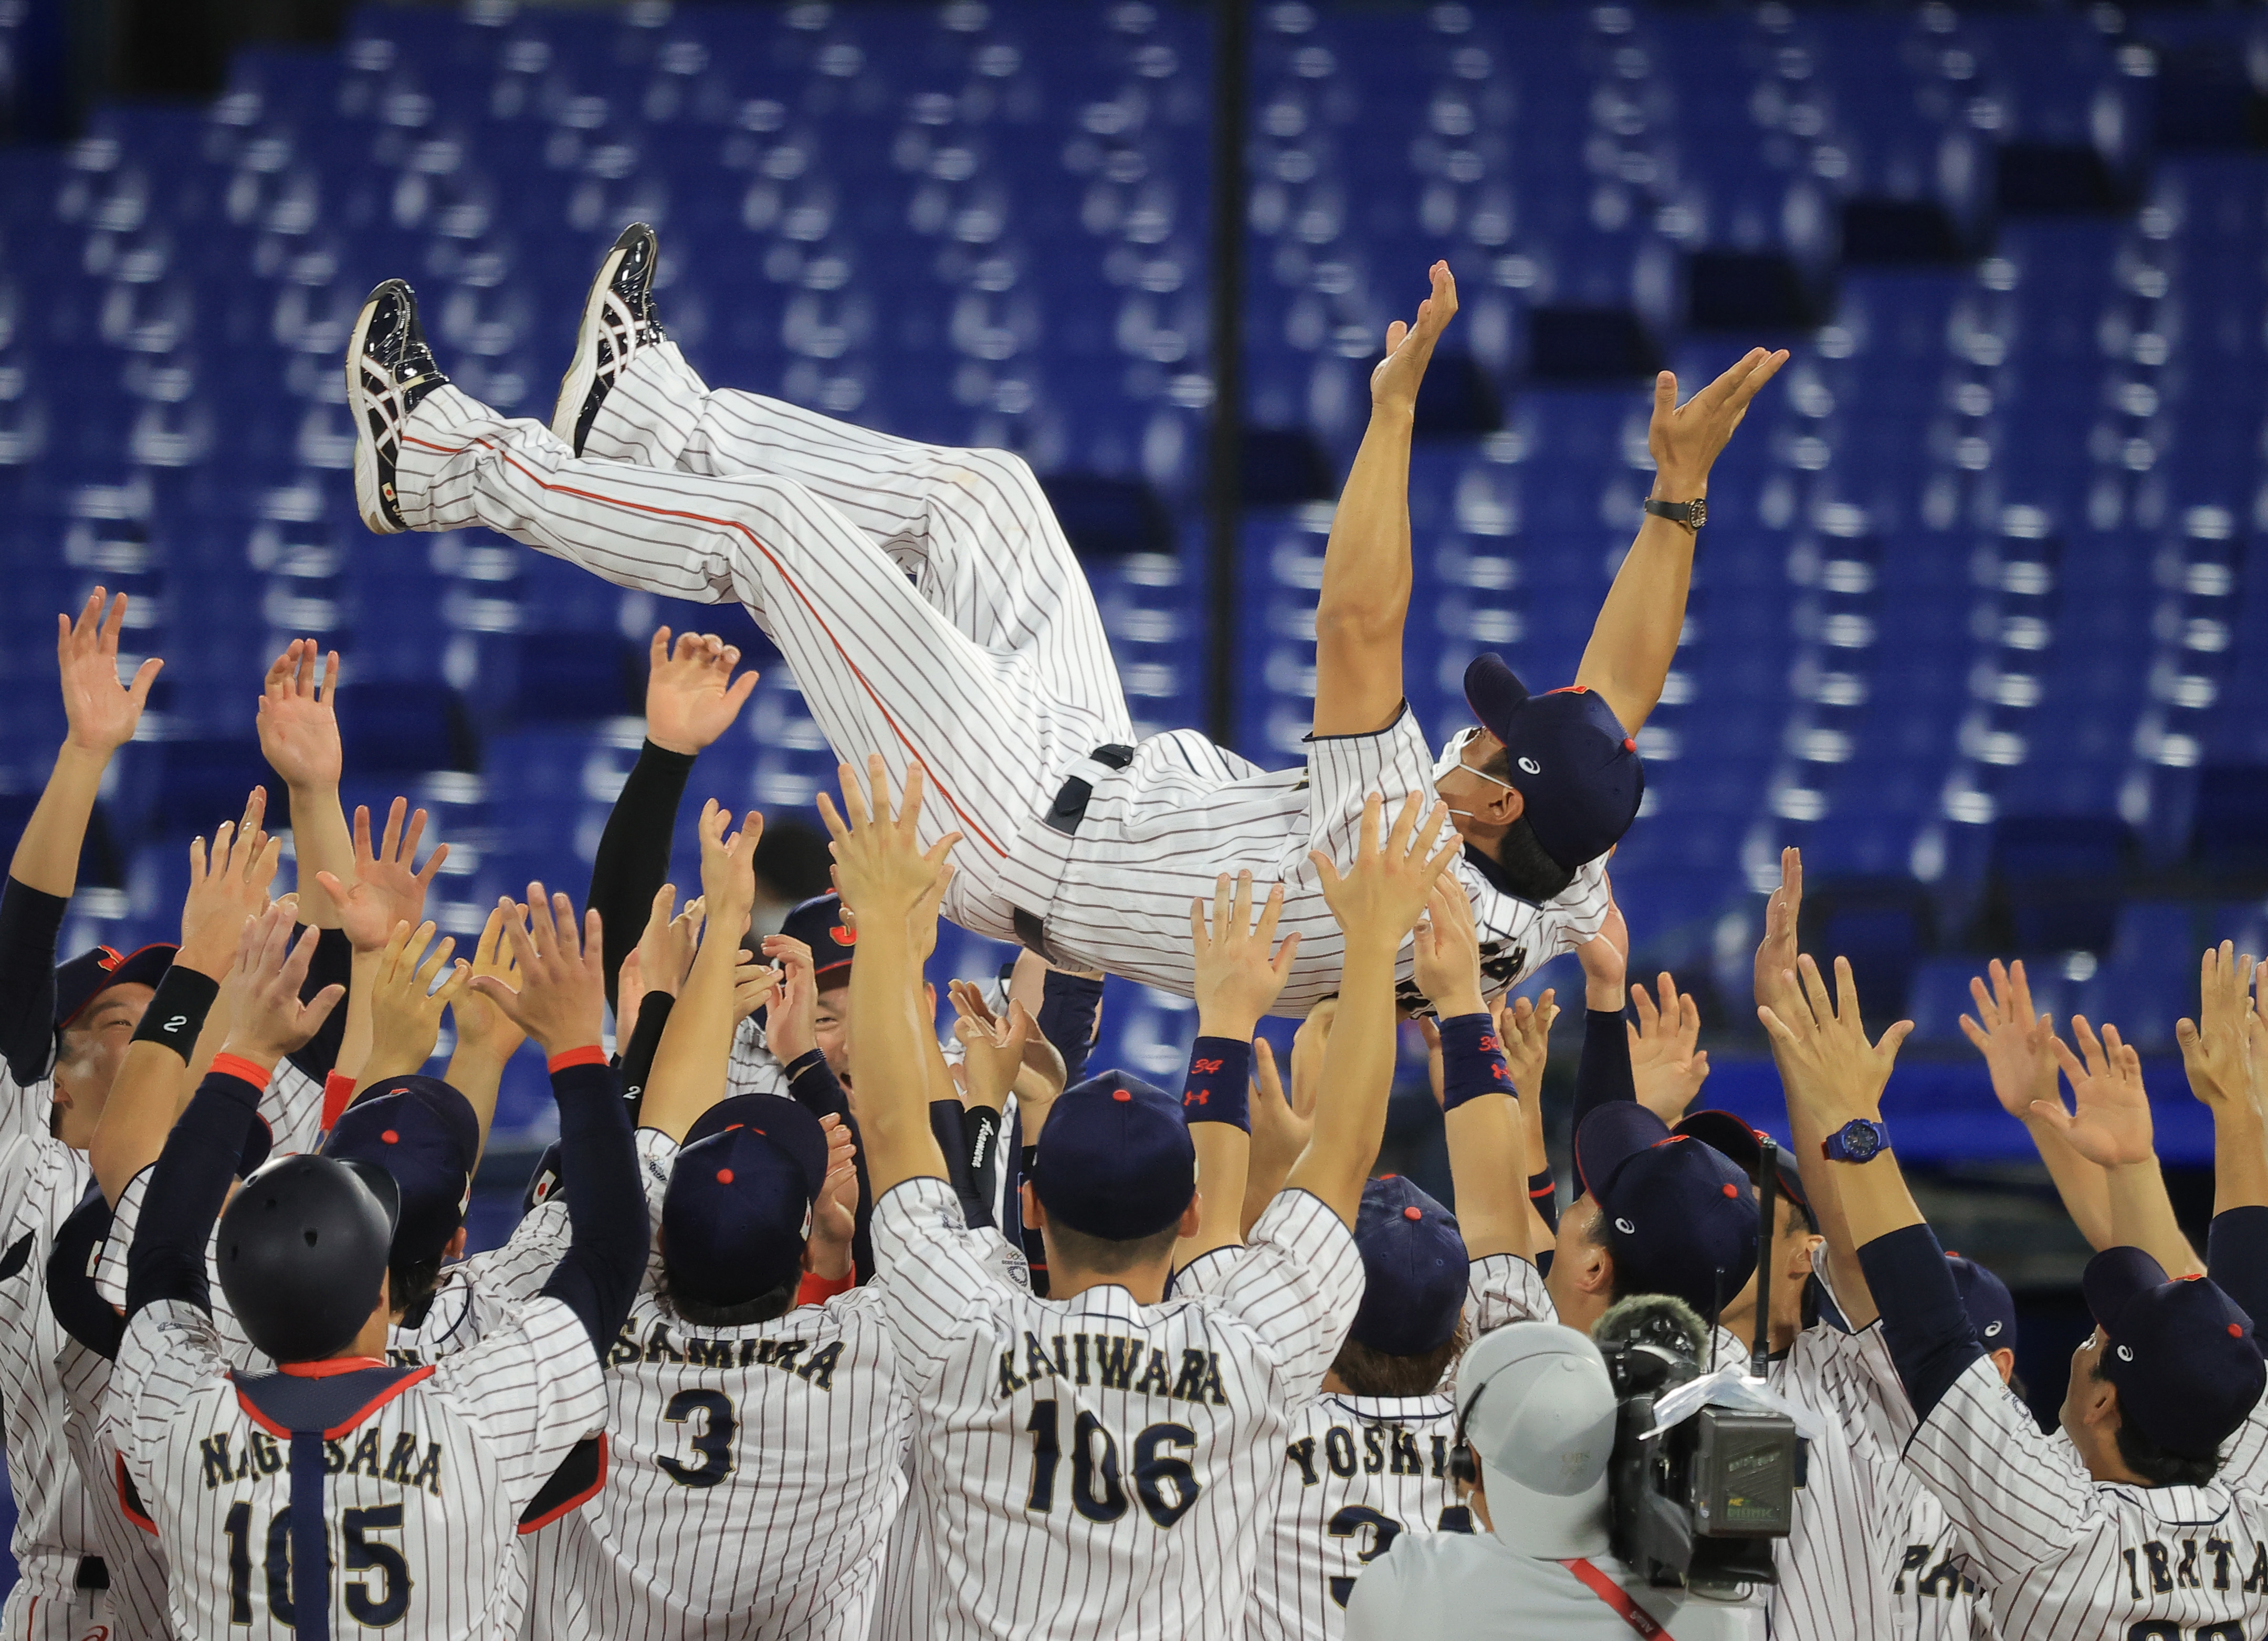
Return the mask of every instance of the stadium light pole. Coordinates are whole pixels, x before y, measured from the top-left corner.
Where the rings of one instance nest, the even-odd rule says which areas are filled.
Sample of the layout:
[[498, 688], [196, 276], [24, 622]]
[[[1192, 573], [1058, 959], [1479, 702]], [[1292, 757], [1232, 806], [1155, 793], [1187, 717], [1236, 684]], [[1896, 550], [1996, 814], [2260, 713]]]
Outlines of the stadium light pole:
[[1237, 679], [1237, 560], [1241, 500], [1241, 335], [1246, 188], [1244, 155], [1248, 107], [1249, 16], [1248, 0], [1211, 0], [1214, 26], [1211, 215], [1210, 342], [1212, 394], [1207, 461], [1206, 519], [1210, 556], [1211, 622], [1208, 687], [1210, 732], [1219, 745], [1233, 744]]

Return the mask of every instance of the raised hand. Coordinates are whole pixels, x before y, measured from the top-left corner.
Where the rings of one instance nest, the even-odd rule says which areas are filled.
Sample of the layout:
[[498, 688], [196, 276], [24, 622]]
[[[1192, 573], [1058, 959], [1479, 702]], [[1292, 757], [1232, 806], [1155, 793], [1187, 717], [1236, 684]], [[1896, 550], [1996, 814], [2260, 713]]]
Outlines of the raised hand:
[[685, 755], [694, 755], [721, 738], [735, 719], [758, 682], [759, 674], [752, 669], [734, 681], [731, 675], [741, 651], [712, 635], [680, 634], [672, 651], [670, 629], [665, 626], [656, 631], [650, 644], [650, 670], [645, 698], [647, 738], [661, 748]]
[[1386, 357], [1373, 370], [1370, 384], [1374, 407], [1407, 412], [1413, 411], [1418, 386], [1440, 337], [1457, 311], [1457, 295], [1454, 278], [1446, 261], [1436, 261], [1428, 271], [1432, 293], [1419, 305], [1414, 326], [1397, 320], [1389, 326], [1386, 339]]
[[1225, 873], [1219, 878], [1210, 918], [1202, 899], [1192, 901], [1190, 918], [1194, 954], [1194, 992], [1198, 1009], [1198, 1034], [1246, 1041], [1283, 990], [1300, 942], [1296, 932], [1276, 949], [1275, 932], [1283, 909], [1284, 893], [1281, 884], [1270, 887], [1255, 923], [1252, 906], [1254, 881], [1248, 870], [1233, 880]]
[[541, 882], [528, 885], [526, 924], [511, 916], [505, 929], [519, 974], [517, 990], [495, 975], [476, 975], [470, 986], [492, 1003], [550, 1056], [600, 1044], [605, 1009], [600, 916], [594, 908], [585, 912], [578, 932], [571, 901], [564, 893], [548, 896]]
[[1477, 936], [1469, 898], [1453, 878], [1436, 879], [1424, 920], [1417, 924], [1413, 935], [1413, 975], [1419, 990], [1433, 1006], [1437, 1018], [1450, 1019], [1486, 1012], [1480, 970]]
[[335, 651], [324, 657], [313, 639], [294, 639], [269, 667], [258, 703], [256, 728], [262, 755], [287, 785], [295, 788], [335, 787], [342, 774], [342, 754], [335, 707], [340, 659]]
[[1764, 931], [1754, 962], [1754, 997], [1758, 1005], [1772, 1005], [1786, 1012], [1800, 1005], [1800, 990], [1793, 979], [1798, 971], [1798, 931], [1802, 893], [1802, 867], [1800, 850], [1789, 846], [1781, 852], [1781, 882], [1767, 899]]
[[106, 758], [131, 740], [163, 661], [154, 657], [143, 661], [130, 685], [122, 685], [118, 673], [118, 652], [129, 595], [117, 593], [105, 614], [105, 588], [94, 588], [76, 622], [63, 614], [57, 615], [57, 659], [67, 723], [67, 746]]
[[294, 946], [291, 938], [294, 907], [279, 901], [243, 924], [228, 982], [235, 1000], [224, 1052], [268, 1068], [309, 1041], [345, 995], [345, 988], [334, 983], [304, 1004], [299, 996], [319, 936], [311, 927]]
[[740, 953], [735, 968], [733, 1023], [735, 1027], [759, 1011], [767, 1008], [778, 995], [782, 977], [778, 969], [744, 950]]
[[2035, 1101], [2030, 1113], [2063, 1135], [2080, 1155], [2106, 1168], [2154, 1160], [2153, 1117], [2137, 1051], [2122, 1041], [2115, 1026], [2104, 1025], [2100, 1040], [2084, 1016], [2072, 1016], [2072, 1030], [2080, 1049], [2077, 1056], [2059, 1039], [2052, 1040], [2055, 1055], [2072, 1086], [2077, 1113], [2066, 1109], [2058, 1098]]
[[828, 1144], [828, 1166], [821, 1190], [814, 1203], [812, 1228], [806, 1241], [805, 1267], [814, 1274], [829, 1281], [839, 1281], [850, 1272], [858, 1189], [855, 1162], [856, 1148], [849, 1130], [838, 1116], [829, 1113], [820, 1119]]
[[1690, 501], [1704, 492], [1711, 467], [1741, 422], [1756, 394], [1789, 359], [1787, 350], [1771, 352], [1756, 348], [1681, 406], [1676, 402], [1677, 381], [1667, 370], [1657, 375], [1654, 404], [1648, 431], [1648, 448], [1657, 465], [1656, 499]]
[[956, 1013], [952, 1034], [963, 1049], [968, 1102], [1000, 1111], [1024, 1067], [1027, 1050], [1038, 1030], [1020, 1004], [1011, 1002], [1005, 1019], [994, 1015], [975, 985], [967, 980], [952, 980], [947, 990]]
[[808, 945], [792, 937], [773, 934], [763, 938], [761, 951], [780, 966], [782, 978], [778, 999], [768, 1014], [765, 1028], [767, 1046], [783, 1064], [792, 1064], [816, 1049], [816, 996], [814, 960]]
[[1637, 1026], [1627, 1027], [1636, 1094], [1638, 1101], [1671, 1125], [1680, 1121], [1710, 1073], [1707, 1055], [1697, 1047], [1700, 1025], [1697, 1005], [1692, 995], [1678, 993], [1672, 975], [1665, 970], [1658, 975], [1659, 1007], [1643, 985], [1631, 987], [1631, 997], [1638, 1016]]
[[1554, 989], [1547, 989], [1532, 1003], [1526, 997], [1512, 998], [1497, 1012], [1498, 1034], [1517, 1096], [1524, 1102], [1538, 1098], [1548, 1058], [1550, 1032], [1559, 1013]]
[[397, 797], [391, 806], [381, 843], [372, 850], [368, 808], [357, 806], [353, 820], [356, 881], [350, 887], [328, 872], [317, 872], [317, 879], [340, 909], [342, 928], [356, 952], [368, 953], [382, 951], [397, 924], [421, 923], [428, 889], [449, 851], [447, 843], [438, 844], [421, 870], [411, 867], [428, 819], [423, 808], [409, 813], [406, 798]]
[[[933, 906], [942, 888], [939, 879], [951, 848], [963, 838], [960, 832], [951, 832], [924, 852], [917, 845], [917, 829], [924, 787], [922, 766], [917, 762], [909, 766], [902, 799], [894, 815], [887, 767], [877, 754], [868, 760], [868, 796], [848, 763], [837, 766], [843, 806], [839, 812], [828, 794], [820, 793], [817, 806], [831, 836], [836, 886], [847, 907], [855, 907], [862, 931], [883, 918], [898, 920], [913, 931], [917, 910], [926, 901]], [[917, 954], [923, 949], [922, 935], [915, 934]]]
[[1251, 1125], [1241, 1227], [1246, 1233], [1266, 1208], [1311, 1140], [1314, 1125], [1315, 1085], [1310, 1078], [1303, 1087], [1296, 1083], [1288, 1097], [1272, 1048], [1266, 1038], [1256, 1038], [1253, 1046], [1253, 1074], [1248, 1095]]
[[1880, 1098], [1902, 1042], [1913, 1028], [1910, 1020], [1892, 1024], [1873, 1045], [1867, 1041], [1851, 968], [1846, 959], [1836, 958], [1836, 997], [1831, 999], [1815, 961], [1806, 954], [1799, 959], [1798, 985], [1784, 987], [1793, 997], [1784, 1014], [1771, 1004], [1758, 1004], [1758, 1015], [1769, 1035], [1791, 1101], [1802, 1099], [1825, 1128], [1833, 1129], [1856, 1118], [1879, 1119]]
[[2201, 1004], [2198, 1019], [2183, 1019], [2176, 1023], [2176, 1035], [2191, 1091], [2201, 1102], [2217, 1111], [2250, 1105], [2253, 1071], [2249, 1040], [2255, 1023], [2250, 997], [2256, 960], [2235, 953], [2233, 943], [2225, 941], [2217, 948], [2207, 949], [2201, 960]]
[[190, 843], [190, 885], [183, 907], [180, 942], [175, 961], [217, 981], [230, 972], [247, 920], [261, 915], [269, 906], [269, 890], [277, 872], [281, 841], [269, 838], [261, 829], [265, 801], [265, 789], [254, 788], [240, 822], [225, 823], [216, 831], [209, 854], [202, 836]]
[[1960, 1017], [1963, 1034], [1985, 1058], [1994, 1093], [2005, 1109], [2020, 1119], [2032, 1118], [2036, 1104], [2058, 1105], [2057, 1043], [2051, 1015], [2035, 1012], [2022, 960], [2006, 965], [1995, 958], [1989, 966], [1990, 990], [1984, 977], [1971, 977], [1970, 991], [1977, 1013]]
[[[625, 961], [625, 970], [633, 960], [637, 965], [637, 982], [641, 992], [658, 992], [674, 997], [681, 993], [698, 949], [706, 906], [704, 896], [690, 897], [681, 911], [675, 910], [675, 886], [665, 883], [656, 893], [638, 945]], [[617, 1018], [634, 1026], [636, 1007], [626, 1004]]]
[[458, 1055], [472, 1052], [499, 1064], [511, 1057], [526, 1040], [526, 1033], [490, 998], [471, 986], [470, 980], [483, 975], [495, 978], [508, 989], [518, 990], [519, 974], [506, 932], [507, 923], [524, 924], [527, 908], [506, 901], [490, 911], [479, 938], [464, 986], [455, 991], [450, 1000]]
[[[437, 990], [433, 984], [454, 952], [453, 938], [444, 938], [427, 953], [437, 926], [427, 921], [413, 931], [405, 924], [398, 925], [379, 958], [371, 977], [372, 1040], [361, 1080], [365, 1084], [417, 1072], [436, 1052], [442, 1015], [461, 996], [473, 971], [470, 964], [457, 962]], [[492, 913], [491, 924], [501, 921]]]
[[[1389, 829], [1383, 826], [1385, 799], [1374, 792], [1366, 798], [1353, 862], [1344, 876], [1322, 850], [1310, 850], [1324, 899], [1351, 944], [1359, 939], [1387, 942], [1396, 947], [1428, 904], [1436, 881], [1460, 851], [1462, 842], [1449, 827], [1447, 806], [1436, 802], [1419, 827], [1424, 798], [1414, 791], [1406, 796]], [[1435, 852], [1425, 841], [1441, 837], [1446, 830], [1448, 842]]]
[[705, 803], [697, 829], [700, 841], [703, 909], [714, 935], [737, 941], [747, 928], [755, 901], [753, 855], [762, 831], [762, 816], [755, 811], [747, 812], [740, 831], [727, 835], [731, 813], [713, 798]]

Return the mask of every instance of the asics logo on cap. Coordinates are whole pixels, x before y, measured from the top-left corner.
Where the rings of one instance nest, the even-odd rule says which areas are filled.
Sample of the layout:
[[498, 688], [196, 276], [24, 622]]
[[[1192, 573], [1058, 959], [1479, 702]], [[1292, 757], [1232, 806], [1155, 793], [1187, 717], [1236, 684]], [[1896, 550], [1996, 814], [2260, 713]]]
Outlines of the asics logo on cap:
[[1627, 1218], [1617, 1218], [1614, 1223], [1616, 1230], [1624, 1235], [1634, 1234], [1636, 1226]]
[[2117, 1355], [2120, 1360], [2131, 1362], [2133, 1358], [2131, 1348], [2123, 1344], [2117, 1347]]
[[1984, 1336], [1988, 1339], [1997, 1336], [2002, 1330], [2004, 1324], [1999, 1321], [1995, 1321], [1987, 1325], [1984, 1331]]
[[1531, 757], [1522, 755], [1518, 761], [1519, 766], [1523, 771], [1531, 775], [1537, 775], [1541, 773], [1540, 764]]

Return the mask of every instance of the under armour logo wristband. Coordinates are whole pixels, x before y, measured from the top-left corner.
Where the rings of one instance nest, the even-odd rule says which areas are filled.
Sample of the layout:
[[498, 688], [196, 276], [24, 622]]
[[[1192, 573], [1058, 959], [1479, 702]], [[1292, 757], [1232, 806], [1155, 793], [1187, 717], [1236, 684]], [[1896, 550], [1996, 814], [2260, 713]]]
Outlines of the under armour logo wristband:
[[1443, 1111], [1453, 1111], [1469, 1100], [1488, 1094], [1501, 1093], [1518, 1098], [1491, 1016], [1486, 1012], [1440, 1019], [1438, 1023], [1443, 1057]]
[[157, 1042], [176, 1053], [188, 1064], [205, 1020], [217, 996], [218, 982], [177, 962], [166, 970], [134, 1034], [134, 1041]]
[[1250, 1130], [1248, 1081], [1253, 1050], [1248, 1041], [1200, 1035], [1195, 1041], [1182, 1100], [1185, 1122], [1226, 1122], [1248, 1133]]

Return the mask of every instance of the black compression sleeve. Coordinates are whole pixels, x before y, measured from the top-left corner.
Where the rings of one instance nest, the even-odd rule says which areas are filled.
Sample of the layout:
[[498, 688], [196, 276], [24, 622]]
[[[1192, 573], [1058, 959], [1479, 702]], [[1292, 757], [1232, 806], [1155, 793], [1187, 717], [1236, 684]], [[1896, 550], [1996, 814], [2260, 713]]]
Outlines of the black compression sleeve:
[[[330, 984], [351, 987], [352, 946], [342, 930], [321, 930], [301, 993], [302, 1001], [309, 1000]], [[306, 1044], [289, 1056], [291, 1063], [315, 1081], [322, 1082], [335, 1067], [342, 1044], [348, 1008], [343, 997]], [[299, 939], [301, 931], [295, 931], [294, 940]]]
[[1530, 1199], [1547, 1228], [1556, 1233], [1558, 1221], [1558, 1212], [1556, 1177], [1548, 1165], [1529, 1177], [1528, 1188]]
[[1874, 1239], [1857, 1250], [1867, 1281], [1880, 1306], [1885, 1340], [1918, 1421], [1924, 1421], [1964, 1370], [1983, 1353], [1956, 1288], [1942, 1248], [1926, 1224], [1917, 1224]]
[[1044, 978], [1041, 1006], [1036, 1024], [1044, 1038], [1060, 1052], [1066, 1065], [1066, 1085], [1080, 1080], [1094, 1040], [1103, 994], [1103, 982], [1049, 968]]
[[967, 1224], [973, 1229], [995, 1224], [994, 1205], [999, 1185], [1000, 1114], [985, 1106], [971, 1105], [961, 1110], [962, 1150], [970, 1182]]
[[646, 1261], [650, 1227], [628, 1109], [611, 1067], [585, 1063], [562, 1067], [550, 1077], [560, 1113], [563, 1172], [573, 1183], [567, 1196], [571, 1244], [543, 1285], [542, 1293], [567, 1303], [583, 1322], [602, 1364], [634, 1300]]
[[118, 1312], [99, 1296], [90, 1269], [93, 1256], [108, 1233], [112, 1212], [98, 1189], [94, 1189], [57, 1229], [44, 1275], [49, 1306], [60, 1325], [80, 1344], [107, 1360], [115, 1360], [125, 1325]]
[[134, 1041], [158, 1042], [179, 1055], [186, 1066], [195, 1054], [196, 1041], [218, 992], [218, 982], [201, 973], [176, 963], [166, 968], [133, 1035]]
[[0, 892], [0, 1050], [16, 1083], [26, 1087], [48, 1076], [54, 1058], [55, 942], [70, 901], [29, 887], [10, 876]]
[[2268, 1319], [2268, 1207], [2251, 1206], [2231, 1209], [2215, 1216], [2209, 1228], [2207, 1262], [2209, 1277], [2259, 1326]]
[[[1042, 1233], [1034, 1225], [1020, 1221], [1019, 1233], [1027, 1258], [1034, 1294], [1042, 1298], [1049, 1297], [1047, 1258]], [[1020, 1174], [1024, 1180], [1032, 1177], [1037, 1150], [1036, 1144], [1027, 1143], [1020, 1147]]]
[[[1576, 1085], [1571, 1130], [1579, 1131], [1584, 1118], [1601, 1105], [1618, 1100], [1634, 1100], [1636, 1097], [1624, 1019], [1621, 1012], [1586, 1010], [1584, 1039], [1576, 1074]], [[1579, 1179], [1576, 1188], [1579, 1196], [1581, 1189]]]
[[[947, 1177], [960, 1201], [966, 1223], [975, 1225], [979, 1210], [968, 1165], [969, 1157], [963, 1129], [963, 1108], [958, 1100], [933, 1100], [928, 1103], [932, 1131], [946, 1166]], [[990, 1223], [988, 1209], [984, 1223]]]
[[847, 1096], [820, 1049], [808, 1050], [786, 1068], [790, 1094], [816, 1116], [836, 1115], [847, 1123], [851, 1121]]
[[594, 858], [587, 905], [600, 911], [603, 929], [603, 967], [608, 1007], [616, 1004], [618, 971], [643, 933], [654, 895], [666, 879], [676, 816], [695, 759], [663, 749], [646, 740], [608, 816]]
[[153, 1170], [128, 1255], [127, 1314], [129, 1317], [148, 1303], [163, 1299], [187, 1301], [210, 1314], [205, 1259], [214, 1225], [225, 1202], [261, 1090], [230, 1072], [209, 1072], [169, 1134]]
[[666, 993], [650, 991], [644, 995], [630, 1036], [622, 1051], [620, 1068], [623, 1095], [630, 1107], [634, 1126], [642, 1107], [643, 1097], [661, 1036], [674, 1005], [674, 997]]

